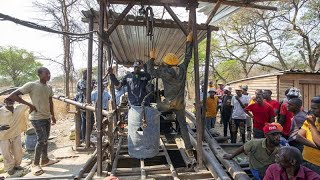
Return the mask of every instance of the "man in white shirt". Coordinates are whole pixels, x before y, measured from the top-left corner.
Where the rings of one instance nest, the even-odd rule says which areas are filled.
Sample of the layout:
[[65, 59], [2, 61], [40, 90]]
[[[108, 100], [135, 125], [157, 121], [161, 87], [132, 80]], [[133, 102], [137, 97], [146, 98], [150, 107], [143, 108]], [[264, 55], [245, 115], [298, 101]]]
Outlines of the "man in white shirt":
[[231, 102], [232, 110], [231, 125], [230, 123], [231, 133], [231, 143], [236, 143], [237, 139], [238, 128], [240, 130], [240, 134], [242, 139], [242, 142], [245, 143], [245, 132], [246, 122], [247, 116], [244, 110], [244, 108], [248, 105], [249, 101], [249, 99], [247, 96], [243, 96], [242, 94], [242, 90], [241, 88], [237, 88], [236, 90], [235, 88], [236, 94], [236, 95], [232, 97]]

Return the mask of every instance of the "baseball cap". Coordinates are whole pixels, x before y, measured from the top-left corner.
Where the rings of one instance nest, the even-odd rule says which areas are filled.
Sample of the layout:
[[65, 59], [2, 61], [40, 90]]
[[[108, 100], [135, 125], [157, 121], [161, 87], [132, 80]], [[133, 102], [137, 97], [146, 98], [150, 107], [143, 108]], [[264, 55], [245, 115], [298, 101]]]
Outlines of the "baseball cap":
[[232, 91], [232, 87], [230, 86], [226, 86], [222, 89], [225, 91], [226, 90], [231, 92]]
[[141, 67], [142, 64], [141, 61], [135, 61], [133, 65], [135, 67]]
[[280, 133], [283, 131], [283, 127], [278, 123], [274, 123], [276, 122], [272, 123], [266, 123], [264, 127], [263, 126], [263, 131], [265, 134], [269, 134], [277, 132], [281, 132]]
[[217, 91], [213, 88], [210, 88], [208, 92], [215, 92]]
[[248, 90], [248, 86], [246, 85], [245, 85], [241, 86], [242, 91], [243, 90], [247, 90], [246, 91]]

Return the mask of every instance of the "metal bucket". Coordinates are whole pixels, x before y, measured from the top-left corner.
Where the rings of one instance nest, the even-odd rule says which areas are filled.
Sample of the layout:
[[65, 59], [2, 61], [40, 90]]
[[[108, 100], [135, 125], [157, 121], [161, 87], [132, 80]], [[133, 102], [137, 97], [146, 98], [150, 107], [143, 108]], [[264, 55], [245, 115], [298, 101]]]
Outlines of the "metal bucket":
[[[149, 158], [153, 157], [157, 155], [159, 151], [160, 127], [160, 112], [156, 109], [152, 107], [131, 106], [128, 113], [128, 151], [130, 156], [135, 158], [142, 159]], [[144, 113], [145, 113], [145, 119], [147, 123], [147, 127], [142, 128], [142, 120]], [[145, 112], [143, 112], [143, 108], [144, 110]]]

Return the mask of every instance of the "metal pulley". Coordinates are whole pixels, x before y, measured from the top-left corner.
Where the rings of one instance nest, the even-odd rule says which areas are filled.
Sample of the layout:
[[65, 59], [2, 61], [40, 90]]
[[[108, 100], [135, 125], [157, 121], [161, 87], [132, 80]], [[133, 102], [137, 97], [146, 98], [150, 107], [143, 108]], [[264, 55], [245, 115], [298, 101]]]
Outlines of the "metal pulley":
[[147, 32], [147, 36], [150, 36], [150, 40], [151, 40], [153, 35], [154, 21], [154, 15], [153, 10], [150, 6], [146, 8], [145, 16], [146, 18], [146, 24]]

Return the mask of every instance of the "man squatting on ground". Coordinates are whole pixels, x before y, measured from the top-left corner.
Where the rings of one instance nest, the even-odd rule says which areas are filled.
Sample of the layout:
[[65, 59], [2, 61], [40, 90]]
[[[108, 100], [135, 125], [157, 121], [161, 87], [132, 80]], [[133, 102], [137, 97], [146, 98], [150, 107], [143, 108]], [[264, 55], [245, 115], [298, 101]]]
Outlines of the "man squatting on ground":
[[155, 49], [150, 52], [150, 59], [147, 64], [147, 68], [149, 73], [154, 76], [162, 79], [164, 87], [164, 95], [167, 102], [171, 105], [168, 110], [172, 110], [175, 112], [179, 126], [181, 131], [181, 135], [184, 141], [185, 146], [187, 155], [191, 157], [193, 156], [192, 146], [189, 135], [186, 122], [185, 111], [185, 88], [187, 68], [189, 64], [190, 60], [192, 56], [192, 36], [190, 33], [187, 38], [185, 57], [184, 61], [179, 65], [179, 60], [177, 56], [173, 53], [169, 53], [164, 57], [163, 61], [165, 65], [161, 65], [156, 70], [154, 67], [154, 61], [156, 57], [155, 54]]
[[[53, 94], [52, 87], [47, 84], [50, 79], [50, 72], [46, 67], [42, 67], [37, 70], [39, 80], [33, 82], [29, 82], [25, 84], [21, 87], [9, 95], [7, 98], [12, 100], [29, 106], [30, 110], [29, 118], [36, 132], [37, 140], [32, 171], [34, 175], [40, 175], [44, 172], [40, 166], [46, 166], [59, 162], [56, 160], [48, 158], [48, 140], [50, 132], [50, 126], [55, 124], [56, 120], [54, 115], [54, 111], [52, 98]], [[19, 96], [25, 94], [29, 94], [32, 103], [27, 102]]]
[[6, 98], [4, 100], [5, 106], [0, 108], [0, 147], [4, 162], [4, 169], [9, 175], [13, 175], [16, 170], [20, 170], [24, 169], [20, 165], [22, 160], [23, 154], [21, 139], [21, 132], [25, 132], [27, 128], [27, 124], [26, 120], [25, 113], [28, 108], [28, 106], [21, 104], [14, 106], [14, 101], [10, 99]]

